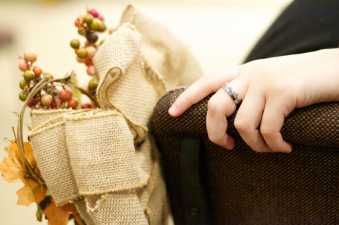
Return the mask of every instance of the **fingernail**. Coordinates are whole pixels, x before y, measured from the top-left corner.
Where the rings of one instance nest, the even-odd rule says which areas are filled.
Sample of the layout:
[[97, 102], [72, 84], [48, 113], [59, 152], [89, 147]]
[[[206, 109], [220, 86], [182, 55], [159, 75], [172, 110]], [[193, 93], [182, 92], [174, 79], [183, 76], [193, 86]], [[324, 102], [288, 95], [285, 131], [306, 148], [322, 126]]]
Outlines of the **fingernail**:
[[226, 143], [225, 145], [226, 149], [231, 150], [233, 150], [235, 146], [235, 141], [231, 136], [227, 136], [226, 139]]
[[175, 106], [173, 105], [169, 108], [168, 113], [172, 116], [176, 116], [177, 112], [177, 110]]
[[293, 149], [291, 144], [288, 144], [289, 148], [288, 146], [287, 153], [293, 152], [292, 151]]

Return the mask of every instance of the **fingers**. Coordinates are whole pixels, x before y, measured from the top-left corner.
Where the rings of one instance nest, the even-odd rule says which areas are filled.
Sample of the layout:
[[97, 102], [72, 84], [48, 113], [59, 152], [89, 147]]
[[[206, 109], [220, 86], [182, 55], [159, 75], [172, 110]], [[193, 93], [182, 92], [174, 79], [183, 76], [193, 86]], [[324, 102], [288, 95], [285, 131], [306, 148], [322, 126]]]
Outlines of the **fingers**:
[[265, 97], [263, 93], [254, 90], [250, 88], [247, 92], [245, 97], [237, 113], [235, 118], [234, 125], [238, 132], [242, 138], [254, 151], [259, 152], [269, 152], [271, 151], [266, 144], [259, 131], [258, 128], [260, 124], [264, 109], [265, 105]]
[[223, 147], [227, 149], [233, 149], [235, 143], [232, 137], [226, 134], [227, 126], [227, 119], [226, 117], [231, 115], [235, 111], [236, 107], [232, 99], [227, 95], [225, 91], [221, 89], [215, 93], [210, 99], [208, 103], [208, 108], [206, 120], [206, 126], [208, 134], [209, 139], [214, 143]]
[[286, 116], [295, 108], [295, 100], [294, 95], [283, 95], [280, 90], [282, 90], [280, 82], [273, 82], [275, 78], [271, 76], [267, 71], [258, 69], [261, 64], [248, 64], [241, 72], [242, 74], [238, 76], [238, 72], [229, 73], [225, 76], [203, 77], [186, 89], [175, 101], [168, 111], [171, 116], [179, 116], [194, 104], [198, 102], [213, 92], [218, 91], [209, 99], [206, 121], [206, 126], [209, 138], [214, 143], [231, 150], [234, 146], [234, 139], [226, 134], [227, 126], [227, 117], [234, 113], [236, 107], [231, 97], [225, 91], [220, 88], [227, 83], [232, 89], [243, 100], [237, 113], [235, 120], [235, 127], [244, 141], [255, 151], [260, 152], [291, 152], [292, 148], [290, 144], [284, 141], [280, 131]]
[[261, 123], [260, 131], [266, 143], [273, 152], [283, 152], [288, 153], [292, 151], [292, 146], [284, 140], [281, 134], [281, 129], [286, 116], [293, 109], [286, 109], [286, 104], [282, 104], [282, 102], [276, 99], [267, 99], [266, 104]]
[[210, 94], [214, 92], [220, 88], [226, 83], [232, 79], [237, 75], [237, 69], [231, 71], [223, 76], [205, 76], [201, 78], [190, 86], [178, 97], [169, 110], [169, 114], [174, 117], [179, 116], [194, 104], [198, 102]]

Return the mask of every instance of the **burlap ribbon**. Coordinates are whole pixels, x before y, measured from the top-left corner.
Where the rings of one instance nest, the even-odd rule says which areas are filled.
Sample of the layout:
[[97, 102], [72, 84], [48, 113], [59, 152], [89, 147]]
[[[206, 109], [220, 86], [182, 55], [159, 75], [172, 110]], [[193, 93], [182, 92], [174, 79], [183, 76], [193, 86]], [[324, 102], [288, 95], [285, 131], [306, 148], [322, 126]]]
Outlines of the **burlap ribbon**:
[[101, 110], [66, 110], [42, 112], [33, 110], [32, 117], [32, 129], [31, 138], [35, 156], [44, 179], [57, 204], [62, 205], [69, 201], [73, 201], [88, 225], [109, 225], [113, 224], [132, 225], [161, 225], [169, 223], [170, 214], [165, 185], [162, 175], [158, 151], [147, 129], [147, 125], [154, 106], [160, 97], [169, 89], [188, 84], [198, 78], [202, 73], [195, 60], [185, 46], [170, 34], [165, 28], [149, 19], [140, 13], [132, 6], [128, 6], [121, 19], [121, 23], [112, 35], [108, 37], [100, 47], [94, 58], [94, 62], [99, 78], [99, 85], [97, 91], [97, 97]]

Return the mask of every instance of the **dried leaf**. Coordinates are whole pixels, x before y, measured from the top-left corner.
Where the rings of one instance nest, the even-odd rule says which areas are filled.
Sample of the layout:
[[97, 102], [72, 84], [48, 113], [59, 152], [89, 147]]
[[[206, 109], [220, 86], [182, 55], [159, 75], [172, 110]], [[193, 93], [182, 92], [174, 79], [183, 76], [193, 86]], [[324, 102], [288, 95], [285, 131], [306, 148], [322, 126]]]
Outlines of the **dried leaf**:
[[35, 168], [37, 167], [37, 164], [35, 159], [33, 153], [32, 147], [30, 143], [25, 143], [24, 146], [24, 153], [26, 158], [32, 167]]
[[[37, 166], [36, 161], [34, 157], [31, 144], [27, 142], [25, 142], [24, 145], [24, 155], [27, 160], [34, 169]], [[20, 163], [20, 155], [18, 146], [16, 142], [11, 142], [10, 146], [9, 147], [9, 151], [15, 153], [16, 157], [19, 161]], [[24, 169], [24, 165], [20, 165], [23, 167]]]
[[67, 205], [62, 207], [58, 207], [56, 206], [54, 201], [52, 201], [44, 211], [45, 216], [46, 216], [48, 221], [48, 225], [67, 225], [68, 223], [69, 217], [70, 217], [72, 213], [67, 207]]
[[79, 213], [74, 205], [75, 204], [68, 204], [64, 206], [72, 213], [73, 220], [74, 218], [74, 223], [77, 225], [86, 225], [84, 221], [81, 218]]
[[77, 213], [72, 216], [74, 216], [74, 220], [75, 224], [80, 225], [86, 225], [82, 219], [81, 218], [79, 213]]
[[[16, 179], [20, 179], [24, 181], [25, 179], [24, 175], [26, 174], [26, 167], [24, 166], [20, 157], [19, 149], [17, 143], [13, 141], [11, 141], [9, 145], [6, 149], [7, 153], [7, 155], [0, 164], [0, 172], [4, 178], [7, 182], [12, 182], [18, 180]], [[38, 174], [40, 174], [38, 167], [37, 169], [37, 164], [33, 154], [31, 144], [26, 142], [25, 144], [24, 142], [24, 153], [25, 157], [32, 167], [34, 171]]]
[[10, 146], [7, 150], [7, 155], [0, 164], [0, 171], [4, 179], [8, 182], [13, 182], [23, 177], [24, 172], [23, 171], [20, 163], [15, 152]]
[[79, 103], [81, 99], [81, 93], [77, 87], [78, 87], [78, 80], [75, 74], [72, 74], [69, 81], [69, 85], [71, 88], [73, 95], [74, 98], [78, 100]]
[[17, 198], [17, 203], [18, 205], [22, 205], [27, 206], [34, 202], [35, 202], [34, 194], [29, 186], [26, 185], [20, 189], [16, 192], [18, 199]]
[[47, 191], [46, 188], [35, 181], [30, 179], [24, 181], [24, 187], [23, 187], [17, 191], [17, 198], [18, 196], [17, 203], [18, 205], [22, 205], [27, 206], [35, 202], [35, 203], [39, 203], [43, 200], [46, 195]]

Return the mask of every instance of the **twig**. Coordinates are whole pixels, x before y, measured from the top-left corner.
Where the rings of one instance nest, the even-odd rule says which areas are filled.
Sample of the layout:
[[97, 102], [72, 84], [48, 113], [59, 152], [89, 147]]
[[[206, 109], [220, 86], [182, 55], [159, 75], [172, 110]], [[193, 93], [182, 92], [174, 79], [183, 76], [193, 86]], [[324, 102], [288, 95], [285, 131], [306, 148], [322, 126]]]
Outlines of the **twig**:
[[17, 130], [16, 135], [16, 142], [18, 146], [20, 159], [25, 167], [29, 176], [31, 177], [41, 184], [45, 186], [45, 183], [43, 179], [36, 173], [35, 172], [31, 165], [28, 161], [25, 156], [24, 146], [23, 133], [23, 121], [25, 110], [27, 106], [28, 101], [33, 97], [46, 85], [51, 82], [51, 78], [44, 78], [36, 84], [32, 90], [27, 97], [27, 98], [18, 116]]
[[80, 87], [77, 87], [76, 85], [76, 87], [80, 92], [88, 97], [95, 105], [96, 106], [98, 106], [98, 103], [95, 97], [93, 96], [84, 89]]
[[72, 86], [78, 90], [84, 95], [85, 95], [93, 102], [96, 107], [98, 106], [98, 103], [95, 97], [89, 93], [89, 92], [82, 88], [78, 86], [71, 83], [68, 83], [72, 77], [76, 75], [74, 71], [72, 71], [65, 77], [60, 79], [56, 79], [52, 81], [54, 82], [67, 84]]
[[12, 130], [14, 138], [14, 140], [18, 140], [17, 139], [15, 128], [16, 127], [12, 126]]

